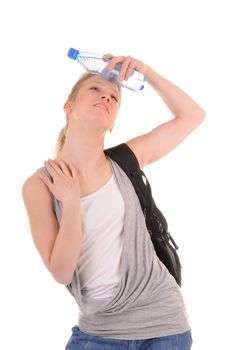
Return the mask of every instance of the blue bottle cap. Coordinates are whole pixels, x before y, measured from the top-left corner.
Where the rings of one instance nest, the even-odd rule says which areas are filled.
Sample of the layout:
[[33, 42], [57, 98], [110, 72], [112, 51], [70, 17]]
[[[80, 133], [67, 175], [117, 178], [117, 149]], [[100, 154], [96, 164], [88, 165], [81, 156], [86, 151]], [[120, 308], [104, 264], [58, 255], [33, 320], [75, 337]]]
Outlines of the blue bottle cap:
[[79, 51], [73, 48], [70, 48], [67, 54], [68, 57], [74, 59], [75, 60], [79, 53]]

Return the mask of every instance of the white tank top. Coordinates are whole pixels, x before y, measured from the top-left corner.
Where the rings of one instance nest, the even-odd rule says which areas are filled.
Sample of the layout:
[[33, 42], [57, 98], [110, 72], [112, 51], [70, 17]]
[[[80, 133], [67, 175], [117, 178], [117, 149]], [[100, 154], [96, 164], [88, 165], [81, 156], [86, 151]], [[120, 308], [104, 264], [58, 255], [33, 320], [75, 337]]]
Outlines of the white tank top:
[[[83, 224], [85, 229], [81, 268], [82, 272], [82, 284], [80, 279], [79, 268], [75, 269], [72, 281], [66, 287], [78, 304], [80, 313], [78, 323], [80, 330], [94, 336], [99, 336], [105, 338], [132, 339], [146, 339], [182, 333], [190, 329], [188, 319], [180, 289], [175, 280], [155, 253], [153, 244], [148, 233], [144, 216], [138, 197], [130, 180], [118, 164], [109, 158], [114, 177], [99, 190], [82, 199]], [[59, 224], [62, 217], [62, 203], [54, 197], [54, 209]], [[90, 293], [99, 299], [83, 296], [81, 292], [82, 285], [86, 288], [86, 292]], [[109, 298], [100, 299], [108, 295], [112, 294], [113, 286], [118, 281], [117, 287], [113, 295]], [[51, 177], [46, 168], [42, 166], [39, 170]], [[123, 248], [120, 258], [121, 241], [120, 236], [123, 241]], [[120, 260], [120, 280], [118, 276], [118, 270]]]
[[80, 211], [81, 213], [83, 237], [78, 265], [81, 288], [83, 295], [97, 299], [106, 298], [112, 296], [118, 284], [120, 278], [119, 271], [120, 261], [122, 249], [122, 237], [125, 209], [124, 201], [117, 184], [113, 174], [105, 185], [91, 194], [81, 198], [81, 206]]

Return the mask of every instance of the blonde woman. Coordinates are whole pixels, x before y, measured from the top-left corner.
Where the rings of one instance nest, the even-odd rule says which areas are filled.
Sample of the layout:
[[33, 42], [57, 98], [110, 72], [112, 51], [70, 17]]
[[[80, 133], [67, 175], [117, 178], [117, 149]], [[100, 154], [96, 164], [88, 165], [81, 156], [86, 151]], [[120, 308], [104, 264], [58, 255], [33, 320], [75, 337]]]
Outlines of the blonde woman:
[[[175, 280], [156, 256], [137, 196], [129, 179], [122, 169], [104, 153], [104, 141], [106, 133], [113, 130], [121, 103], [121, 91], [119, 86], [96, 75], [86, 72], [74, 86], [64, 106], [67, 118], [67, 122], [58, 137], [55, 159], [49, 159], [25, 181], [22, 192], [34, 242], [46, 267], [57, 282], [65, 285], [78, 304], [80, 313], [78, 322], [72, 329], [72, 333], [65, 350], [102, 350], [106, 349], [119, 350], [127, 349], [166, 350], [190, 350], [192, 342], [191, 330], [180, 289]], [[158, 74], [149, 66], [134, 58], [108, 54], [103, 57], [110, 59], [109, 69], [113, 69], [116, 63], [122, 63], [120, 74], [121, 80], [127, 80], [134, 68], [143, 74], [150, 85], [159, 95], [175, 117], [144, 134], [124, 142], [136, 156], [141, 168], [154, 162], [164, 156], [184, 140], [204, 120], [205, 111], [184, 92], [178, 87]]]

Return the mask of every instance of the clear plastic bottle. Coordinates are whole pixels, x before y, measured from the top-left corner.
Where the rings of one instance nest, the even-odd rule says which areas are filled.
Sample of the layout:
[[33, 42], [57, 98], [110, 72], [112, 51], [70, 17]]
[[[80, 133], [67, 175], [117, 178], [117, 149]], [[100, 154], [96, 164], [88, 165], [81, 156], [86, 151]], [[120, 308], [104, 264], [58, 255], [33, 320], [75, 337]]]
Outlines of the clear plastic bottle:
[[73, 59], [79, 62], [87, 71], [95, 73], [105, 79], [120, 85], [129, 89], [133, 91], [138, 91], [143, 89], [145, 80], [144, 75], [134, 69], [131, 75], [127, 81], [120, 80], [119, 75], [122, 63], [117, 63], [112, 71], [108, 71], [108, 65], [110, 61], [109, 59], [104, 59], [99, 55], [95, 53], [89, 52], [81, 52], [71, 47], [68, 52], [68, 57]]

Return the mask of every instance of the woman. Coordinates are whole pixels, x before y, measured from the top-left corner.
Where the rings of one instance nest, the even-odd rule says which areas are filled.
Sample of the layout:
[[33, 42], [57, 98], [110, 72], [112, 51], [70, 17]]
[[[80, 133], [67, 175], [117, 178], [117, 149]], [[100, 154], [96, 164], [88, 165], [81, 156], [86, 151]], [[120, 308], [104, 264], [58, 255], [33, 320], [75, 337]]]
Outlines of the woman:
[[[22, 192], [29, 219], [32, 236], [45, 265], [57, 282], [64, 284], [75, 299], [80, 309], [79, 324], [72, 328], [72, 334], [66, 346], [66, 350], [82, 349], [89, 350], [108, 349], [189, 350], [192, 344], [191, 331], [180, 290], [175, 280], [157, 257], [149, 236], [137, 196], [130, 181], [121, 168], [104, 153], [104, 140], [106, 132], [113, 129], [121, 100], [121, 92], [119, 86], [94, 74], [85, 73], [74, 86], [64, 106], [67, 118], [67, 125], [61, 130], [57, 143], [56, 159], [45, 161], [45, 166], [40, 168], [25, 181]], [[134, 68], [143, 74], [150, 85], [160, 96], [174, 115], [173, 119], [155, 128], [146, 134], [130, 139], [126, 143], [136, 156], [141, 168], [161, 158], [174, 148], [202, 123], [206, 112], [179, 88], [159, 75], [149, 66], [134, 58], [108, 54], [103, 57], [110, 59], [109, 69], [113, 69], [116, 63], [122, 63], [120, 74], [121, 80], [127, 80]]]

